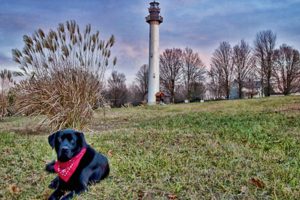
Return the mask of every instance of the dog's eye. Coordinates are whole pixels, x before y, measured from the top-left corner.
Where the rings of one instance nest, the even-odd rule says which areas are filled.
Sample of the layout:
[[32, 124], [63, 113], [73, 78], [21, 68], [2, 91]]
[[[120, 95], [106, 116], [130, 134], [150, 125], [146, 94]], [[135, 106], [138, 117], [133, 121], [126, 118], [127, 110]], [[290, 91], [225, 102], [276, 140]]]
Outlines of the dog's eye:
[[59, 136], [58, 138], [58, 142], [61, 142], [62, 140]]

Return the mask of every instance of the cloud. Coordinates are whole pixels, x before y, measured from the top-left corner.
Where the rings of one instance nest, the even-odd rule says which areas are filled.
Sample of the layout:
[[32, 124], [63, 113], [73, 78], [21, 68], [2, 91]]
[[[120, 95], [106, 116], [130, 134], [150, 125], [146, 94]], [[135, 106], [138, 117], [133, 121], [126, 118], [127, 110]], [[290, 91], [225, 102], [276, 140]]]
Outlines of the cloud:
[[16, 63], [13, 62], [11, 56], [8, 56], [0, 52], [0, 70], [7, 69], [15, 71], [18, 71], [19, 69]]
[[4, 29], [9, 32], [18, 30], [19, 31], [26, 30], [30, 27], [28, 22], [28, 18], [32, 18], [32, 15], [23, 16], [9, 13], [0, 13], [0, 25], [2, 29]]
[[121, 72], [126, 74], [128, 84], [134, 80], [136, 72], [137, 72], [140, 66], [146, 63], [148, 63], [148, 43], [145, 41], [128, 42], [126, 41], [120, 41], [114, 46], [113, 55], [114, 55], [118, 58], [118, 62], [116, 67], [115, 70], [117, 70]]
[[11, 61], [11, 59], [5, 55], [0, 52], [0, 63], [1, 65], [6, 63], [10, 61]]
[[[210, 56], [221, 41], [228, 41], [233, 45], [244, 39], [252, 45], [256, 33], [261, 30], [270, 29], [277, 33], [278, 39], [278, 45], [286, 43], [300, 49], [300, 0], [294, 0], [228, 0], [224, 1], [216, 0], [160, 0], [161, 14], [164, 18], [164, 22], [160, 25], [160, 48], [161, 52], [166, 48], [176, 47], [181, 48], [190, 47], [199, 53], [205, 64], [209, 65]], [[117, 70], [126, 74], [128, 82], [132, 81], [141, 64], [148, 63], [148, 52], [149, 26], [145, 21], [145, 17], [148, 13], [149, 1], [133, 0], [129, 1], [117, 0], [112, 1], [102, 0], [91, 0], [87, 1], [77, 0], [56, 0], [48, 1], [26, 0], [11, 0], [1, 2], [0, 13], [0, 60], [3, 55], [8, 59], [12, 48], [22, 48], [23, 44], [22, 39], [23, 34], [31, 34], [40, 27], [46, 30], [56, 28], [58, 23], [71, 19], [75, 20], [82, 26], [90, 22], [93, 30], [99, 30], [102, 38], [107, 38], [113, 33], [116, 37], [116, 43], [113, 49], [113, 55], [118, 57]], [[8, 66], [13, 66], [14, 62], [3, 59]]]
[[124, 56], [128, 57], [130, 59], [138, 59], [142, 57], [144, 57], [148, 55], [148, 50], [147, 46], [144, 42], [134, 43], [133, 43], [122, 42], [118, 44], [119, 48], [119, 50], [118, 50], [121, 55]]

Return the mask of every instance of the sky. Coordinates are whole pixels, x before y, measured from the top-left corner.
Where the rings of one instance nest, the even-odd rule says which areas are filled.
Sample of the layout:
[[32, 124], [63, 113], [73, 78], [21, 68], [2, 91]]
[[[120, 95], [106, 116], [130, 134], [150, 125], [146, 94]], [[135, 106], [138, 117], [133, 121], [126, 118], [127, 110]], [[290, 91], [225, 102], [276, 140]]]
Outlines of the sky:
[[[30, 35], [39, 28], [46, 30], [56, 29], [57, 25], [68, 20], [74, 20], [83, 27], [87, 24], [91, 24], [94, 31], [99, 30], [101, 37], [108, 38], [112, 34], [117, 38], [111, 54], [118, 58], [118, 63], [112, 70], [116, 70], [125, 74], [127, 79], [127, 83], [131, 83], [135, 79], [135, 75], [141, 65], [148, 63], [149, 34], [149, 25], [145, 22], [145, 18], [148, 14], [149, 0], [31, 0], [0, 0], [0, 70], [4, 68], [15, 70], [19, 67], [12, 61], [11, 50], [15, 48], [22, 49], [24, 45], [22, 39], [23, 35]], [[228, 41], [232, 46], [238, 43], [242, 38], [252, 46], [257, 32], [270, 29], [277, 34], [277, 47], [284, 43], [300, 50], [300, 0], [160, 0], [161, 15], [165, 20], [160, 26], [160, 52], [167, 48], [182, 48], [189, 47], [198, 52], [205, 65], [210, 66], [210, 56], [222, 41]]]

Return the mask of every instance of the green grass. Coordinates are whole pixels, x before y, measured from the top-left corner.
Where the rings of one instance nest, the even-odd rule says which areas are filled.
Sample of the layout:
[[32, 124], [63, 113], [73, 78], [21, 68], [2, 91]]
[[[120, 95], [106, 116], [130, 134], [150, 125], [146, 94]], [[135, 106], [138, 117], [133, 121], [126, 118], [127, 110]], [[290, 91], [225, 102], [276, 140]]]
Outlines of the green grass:
[[[110, 150], [109, 159], [112, 171], [109, 177], [100, 183], [90, 187], [89, 191], [76, 199], [171, 199], [175, 196], [179, 199], [300, 199], [300, 97], [275, 97], [251, 100], [226, 101], [160, 106], [113, 109], [109, 111], [103, 116], [102, 112], [98, 112], [86, 132], [87, 141], [97, 150], [107, 155]], [[53, 153], [47, 142], [47, 132], [42, 132], [38, 135], [26, 135], [20, 131], [22, 127], [34, 126], [36, 119], [19, 117], [7, 119], [0, 123], [0, 150], [2, 154], [0, 158], [0, 199], [46, 199], [52, 191], [46, 187], [54, 176], [46, 173], [43, 169], [46, 161], [53, 159]]]

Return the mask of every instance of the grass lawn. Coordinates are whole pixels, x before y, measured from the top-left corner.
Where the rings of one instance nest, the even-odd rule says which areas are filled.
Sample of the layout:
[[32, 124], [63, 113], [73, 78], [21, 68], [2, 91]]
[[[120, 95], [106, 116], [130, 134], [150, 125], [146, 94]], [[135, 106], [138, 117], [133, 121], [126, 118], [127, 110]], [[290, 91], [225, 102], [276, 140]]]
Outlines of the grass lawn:
[[[90, 187], [89, 191], [76, 199], [300, 199], [300, 97], [292, 96], [247, 100], [225, 101], [159, 106], [113, 109], [106, 112], [104, 117], [103, 112], [97, 112], [95, 118], [85, 132], [87, 141], [97, 150], [108, 156], [111, 166], [111, 175], [99, 184]], [[47, 142], [47, 131], [41, 131], [39, 135], [25, 134], [22, 128], [34, 127], [39, 120], [25, 117], [13, 117], [0, 122], [0, 199], [46, 199], [52, 191], [46, 187], [55, 176], [48, 174], [43, 170], [46, 161], [51, 159], [55, 156]]]

